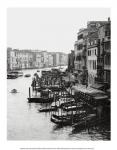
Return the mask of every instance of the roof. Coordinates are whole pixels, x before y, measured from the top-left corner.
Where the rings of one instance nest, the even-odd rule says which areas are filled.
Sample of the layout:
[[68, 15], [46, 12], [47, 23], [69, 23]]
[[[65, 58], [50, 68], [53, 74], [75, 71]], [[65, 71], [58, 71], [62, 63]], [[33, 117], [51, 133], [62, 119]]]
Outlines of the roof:
[[87, 94], [93, 96], [95, 100], [99, 100], [108, 99], [108, 97], [105, 92], [104, 92], [100, 90], [99, 90], [89, 87], [85, 88], [87, 87], [81, 87], [73, 86], [72, 89], [73, 89], [77, 92], [81, 92], [85, 94]]
[[103, 85], [105, 84], [94, 84], [90, 86], [93, 88], [98, 89], [99, 89], [105, 86]]

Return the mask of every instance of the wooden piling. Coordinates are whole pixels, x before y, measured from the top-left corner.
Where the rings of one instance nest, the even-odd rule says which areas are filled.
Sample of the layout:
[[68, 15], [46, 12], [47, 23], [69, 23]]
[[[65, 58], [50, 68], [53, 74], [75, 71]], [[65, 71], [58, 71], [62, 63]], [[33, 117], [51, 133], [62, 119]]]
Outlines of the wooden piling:
[[29, 98], [31, 98], [31, 94], [30, 87], [29, 88]]

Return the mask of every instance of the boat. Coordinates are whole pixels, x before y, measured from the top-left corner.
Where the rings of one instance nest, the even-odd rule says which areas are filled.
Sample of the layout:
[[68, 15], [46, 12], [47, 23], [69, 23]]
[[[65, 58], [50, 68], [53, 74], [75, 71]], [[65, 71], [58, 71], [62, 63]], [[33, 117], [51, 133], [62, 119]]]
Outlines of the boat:
[[53, 111], [57, 111], [58, 108], [55, 106], [56, 107], [45, 108], [41, 108], [37, 111], [42, 112], [48, 112]]
[[47, 98], [49, 97], [30, 97], [32, 98], [28, 98], [28, 102], [31, 103], [51, 103], [55, 100], [54, 99], [53, 97]]
[[23, 76], [23, 72], [19, 71], [12, 71], [8, 73], [12, 74], [16, 74], [18, 77]]
[[23, 72], [19, 71], [10, 71], [9, 73], [8, 71], [7, 78], [8, 79], [15, 79], [21, 76], [23, 76]]
[[40, 70], [37, 70], [37, 72], [40, 72]]
[[17, 93], [17, 90], [16, 89], [12, 89], [11, 92], [12, 93]]
[[83, 102], [77, 102], [77, 104], [74, 100], [74, 99], [71, 101], [69, 101], [62, 104], [61, 107], [64, 111], [76, 110], [82, 108], [83, 108]]
[[61, 108], [66, 105], [71, 104], [75, 102], [73, 98], [67, 98], [67, 101], [66, 98], [62, 98], [64, 97], [60, 98], [57, 100], [57, 101], [52, 103], [51, 106], [58, 106], [56, 107]]
[[14, 74], [7, 74], [7, 79], [14, 79], [18, 78], [18, 76]]
[[59, 125], [63, 125], [61, 126], [65, 125], [63, 126], [68, 125], [72, 125], [74, 123], [78, 122], [80, 119], [81, 118], [85, 116], [86, 114], [86, 112], [84, 111], [80, 111], [76, 114], [72, 114], [64, 115], [59, 115], [53, 114], [51, 117], [51, 121], [56, 124]]
[[23, 76], [28, 77], [32, 76], [30, 75], [32, 74], [26, 74]]

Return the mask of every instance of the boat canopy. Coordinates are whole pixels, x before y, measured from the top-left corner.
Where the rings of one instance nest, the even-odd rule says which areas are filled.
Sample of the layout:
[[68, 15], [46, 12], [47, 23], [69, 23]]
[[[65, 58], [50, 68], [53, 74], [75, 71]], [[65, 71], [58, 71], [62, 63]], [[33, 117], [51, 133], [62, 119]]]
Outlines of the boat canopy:
[[85, 94], [92, 97], [94, 100], [104, 100], [108, 99], [108, 95], [106, 95], [106, 93], [100, 90], [95, 89], [90, 87], [84, 88], [86, 87], [81, 87], [73, 86], [72, 88], [76, 93], [79, 92], [83, 94]]

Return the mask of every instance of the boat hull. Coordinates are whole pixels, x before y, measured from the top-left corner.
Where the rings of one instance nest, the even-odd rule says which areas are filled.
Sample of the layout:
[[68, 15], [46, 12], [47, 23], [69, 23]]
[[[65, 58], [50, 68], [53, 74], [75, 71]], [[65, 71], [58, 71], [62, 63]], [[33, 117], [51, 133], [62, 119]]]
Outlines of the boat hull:
[[41, 98], [37, 98], [31, 97], [33, 98], [28, 98], [28, 102], [31, 103], [49, 103], [53, 102], [54, 98], [43, 98], [39, 97]]

